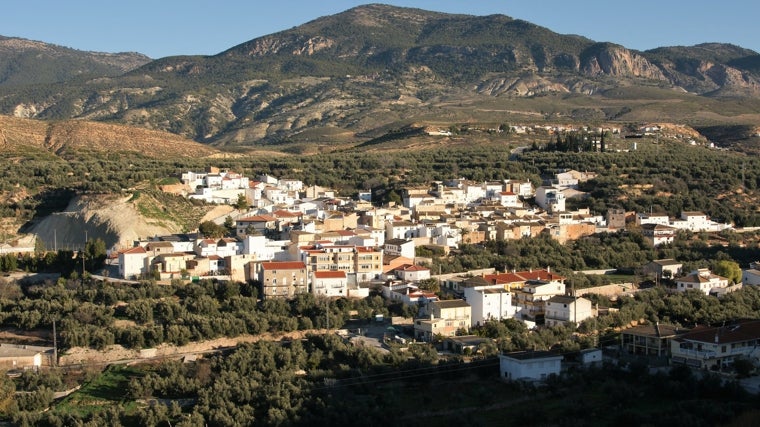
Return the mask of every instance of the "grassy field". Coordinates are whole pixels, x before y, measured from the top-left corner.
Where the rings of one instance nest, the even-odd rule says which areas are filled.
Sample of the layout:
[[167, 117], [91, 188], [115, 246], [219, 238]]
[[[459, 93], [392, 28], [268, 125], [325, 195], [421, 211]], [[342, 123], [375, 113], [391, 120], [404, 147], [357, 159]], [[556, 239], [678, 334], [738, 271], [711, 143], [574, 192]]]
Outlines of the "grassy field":
[[111, 406], [123, 405], [128, 408], [136, 406], [136, 402], [128, 400], [129, 382], [131, 378], [143, 375], [142, 371], [134, 367], [123, 365], [112, 365], [84, 385], [78, 390], [65, 398], [55, 406], [55, 410], [64, 413], [76, 413], [84, 416], [101, 411]]

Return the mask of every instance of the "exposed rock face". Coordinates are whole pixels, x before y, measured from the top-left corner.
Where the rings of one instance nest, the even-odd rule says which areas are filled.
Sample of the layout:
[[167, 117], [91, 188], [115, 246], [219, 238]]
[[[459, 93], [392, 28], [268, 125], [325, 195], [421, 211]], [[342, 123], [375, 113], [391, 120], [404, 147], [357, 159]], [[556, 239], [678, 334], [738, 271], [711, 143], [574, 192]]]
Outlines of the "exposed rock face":
[[120, 197], [113, 195], [77, 196], [63, 212], [57, 213], [46, 217], [32, 228], [31, 232], [37, 235], [44, 243], [46, 248], [53, 249], [54, 247], [76, 249], [82, 248], [86, 238], [91, 239], [100, 238], [105, 242], [107, 247], [130, 247], [132, 242], [137, 239], [157, 235], [164, 235], [182, 231], [176, 226], [172, 226], [165, 221], [153, 221], [140, 215], [129, 201], [131, 197]]
[[587, 75], [592, 76], [606, 75], [618, 77], [641, 77], [649, 79], [662, 80], [667, 80], [659, 68], [640, 55], [632, 52], [621, 46], [605, 45], [603, 46], [593, 46], [587, 50], [582, 66], [582, 72]]
[[563, 93], [570, 92], [569, 88], [563, 84], [558, 82], [554, 82], [536, 75], [508, 79], [506, 78], [492, 79], [479, 84], [476, 90], [480, 93], [495, 96], [506, 94], [517, 96], [532, 96], [547, 93]]

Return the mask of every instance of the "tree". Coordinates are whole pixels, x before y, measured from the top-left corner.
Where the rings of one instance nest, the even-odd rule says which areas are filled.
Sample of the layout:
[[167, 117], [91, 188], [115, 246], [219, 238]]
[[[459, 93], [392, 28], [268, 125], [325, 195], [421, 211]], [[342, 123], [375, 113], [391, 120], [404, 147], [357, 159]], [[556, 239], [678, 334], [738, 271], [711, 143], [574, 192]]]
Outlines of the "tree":
[[15, 386], [12, 380], [3, 374], [4, 375], [0, 375], [0, 415], [8, 415], [14, 401], [15, 390]]
[[106, 245], [104, 241], [100, 238], [90, 239], [86, 242], [85, 251], [86, 261], [90, 271], [94, 270], [102, 266], [107, 256]]
[[720, 260], [715, 263], [712, 270], [716, 274], [725, 277], [731, 282], [736, 284], [741, 282], [742, 274], [741, 269], [737, 263], [733, 261], [727, 260]]
[[231, 233], [235, 228], [235, 224], [234, 221], [231, 216], [227, 216], [225, 219], [223, 226]]
[[418, 282], [419, 289], [428, 291], [433, 292], [439, 292], [440, 288], [439, 281], [433, 277], [428, 279], [423, 279]]
[[237, 200], [233, 205], [237, 210], [242, 211], [248, 209], [249, 205], [248, 199], [243, 193], [239, 194]]
[[212, 221], [203, 221], [199, 226], [199, 232], [204, 236], [208, 238], [219, 238], [224, 236], [226, 232], [226, 228], [217, 224]]

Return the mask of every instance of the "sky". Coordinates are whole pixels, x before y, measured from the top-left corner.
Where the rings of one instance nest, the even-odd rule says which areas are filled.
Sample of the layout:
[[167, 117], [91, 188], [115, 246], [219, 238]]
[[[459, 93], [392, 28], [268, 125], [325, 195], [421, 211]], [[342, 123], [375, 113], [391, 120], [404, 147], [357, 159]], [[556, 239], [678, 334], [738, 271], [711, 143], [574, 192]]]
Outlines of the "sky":
[[[0, 35], [30, 39], [87, 51], [110, 52], [140, 52], [154, 59], [173, 55], [212, 55], [252, 39], [291, 28], [323, 16], [335, 14], [369, 2], [346, 0], [217, 0], [213, 1], [191, 0], [36, 0], [6, 2], [0, 9]], [[707, 42], [729, 43], [760, 52], [760, 2], [753, 0], [631, 0], [627, 1], [603, 0], [434, 0], [402, 1], [386, 0], [379, 3], [441, 12], [480, 15], [500, 14], [528, 21], [562, 34], [578, 34], [594, 40], [617, 43], [631, 49], [645, 50], [663, 46], [692, 45]]]

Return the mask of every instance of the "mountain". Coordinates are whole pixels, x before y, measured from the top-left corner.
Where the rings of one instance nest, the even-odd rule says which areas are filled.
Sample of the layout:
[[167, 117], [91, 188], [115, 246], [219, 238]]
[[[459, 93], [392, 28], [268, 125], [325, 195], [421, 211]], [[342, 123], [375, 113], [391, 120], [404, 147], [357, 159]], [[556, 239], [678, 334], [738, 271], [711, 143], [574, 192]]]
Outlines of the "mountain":
[[147, 56], [137, 53], [111, 53], [87, 52], [41, 42], [0, 36], [0, 86], [19, 86], [65, 82], [77, 79], [88, 79], [100, 77], [117, 76], [141, 66], [151, 61]]
[[502, 15], [480, 16], [456, 15], [373, 4], [314, 20], [288, 30], [254, 39], [212, 56], [186, 56], [161, 58], [120, 75], [46, 84], [0, 85], [0, 113], [46, 119], [84, 119], [128, 124], [172, 132], [198, 141], [219, 146], [281, 144], [325, 145], [363, 142], [414, 123], [446, 126], [458, 122], [490, 122], [552, 120], [577, 121], [634, 121], [667, 120], [695, 125], [745, 125], [760, 122], [760, 55], [753, 51], [726, 44], [705, 44], [688, 47], [668, 47], [642, 52], [573, 35], [562, 35], [534, 24]]

